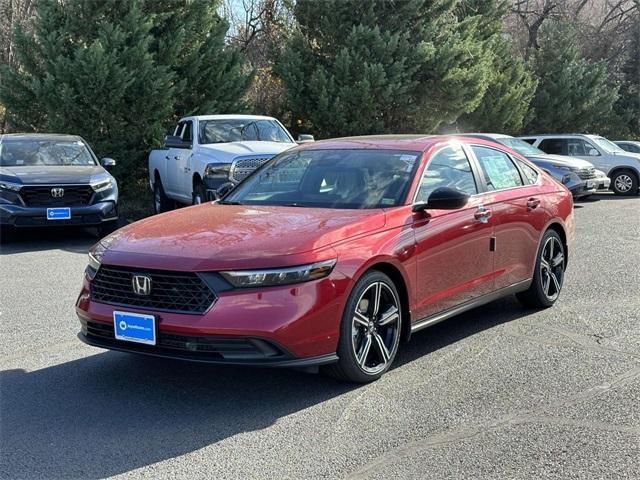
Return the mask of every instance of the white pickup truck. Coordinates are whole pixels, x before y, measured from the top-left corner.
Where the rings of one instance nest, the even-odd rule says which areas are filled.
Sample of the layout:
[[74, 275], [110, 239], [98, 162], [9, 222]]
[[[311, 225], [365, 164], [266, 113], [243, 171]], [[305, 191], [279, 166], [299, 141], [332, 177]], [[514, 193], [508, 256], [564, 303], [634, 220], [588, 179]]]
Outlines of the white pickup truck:
[[[257, 168], [275, 155], [296, 145], [294, 139], [278, 120], [270, 117], [247, 115], [208, 115], [185, 117], [180, 120], [173, 133], [165, 138], [165, 148], [151, 151], [149, 158], [149, 173], [150, 185], [154, 193], [154, 210], [158, 213], [173, 209], [176, 203], [187, 204], [197, 204], [207, 200], [217, 198], [220, 187], [225, 190], [241, 181]], [[313, 141], [313, 137], [309, 135], [300, 135], [298, 142]]]

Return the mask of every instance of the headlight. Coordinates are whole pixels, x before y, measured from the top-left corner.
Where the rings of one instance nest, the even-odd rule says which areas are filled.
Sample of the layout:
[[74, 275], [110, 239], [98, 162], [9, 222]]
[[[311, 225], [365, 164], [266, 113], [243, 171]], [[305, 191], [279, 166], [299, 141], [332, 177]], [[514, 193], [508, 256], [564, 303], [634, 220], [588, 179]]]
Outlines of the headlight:
[[22, 185], [20, 184], [10, 182], [6, 181], [0, 181], [0, 189], [3, 189], [11, 191], [17, 192], [21, 189]]
[[98, 242], [89, 252], [88, 257], [88, 261], [87, 274], [92, 280], [101, 265], [102, 259], [107, 249], [105, 245], [101, 242]]
[[108, 180], [101, 181], [91, 184], [91, 186], [96, 193], [108, 190], [113, 188], [114, 184], [114, 183], [113, 179], [106, 179]]
[[204, 176], [209, 178], [216, 179], [228, 179], [231, 167], [231, 164], [208, 164], [205, 168], [204, 172]]
[[332, 259], [307, 265], [278, 269], [253, 270], [239, 271], [229, 271], [221, 272], [221, 275], [234, 286], [241, 288], [246, 287], [269, 286], [282, 285], [305, 282], [325, 277], [329, 275], [333, 269], [336, 263], [336, 259]]

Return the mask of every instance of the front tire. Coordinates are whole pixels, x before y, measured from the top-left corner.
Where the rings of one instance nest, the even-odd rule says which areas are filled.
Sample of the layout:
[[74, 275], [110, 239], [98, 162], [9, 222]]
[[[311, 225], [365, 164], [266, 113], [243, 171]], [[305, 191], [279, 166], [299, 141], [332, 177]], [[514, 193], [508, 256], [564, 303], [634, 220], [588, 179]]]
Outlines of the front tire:
[[193, 186], [192, 199], [192, 205], [198, 205], [204, 203], [207, 201], [206, 189], [204, 185], [201, 181], [197, 181]]
[[389, 369], [396, 355], [400, 343], [402, 320], [402, 309], [397, 288], [388, 276], [378, 271], [369, 271], [357, 282], [347, 302], [341, 323], [340, 336], [337, 352], [339, 360], [336, 364], [326, 366], [323, 370], [334, 377], [358, 383], [367, 383], [377, 380]]
[[175, 202], [168, 198], [165, 193], [160, 178], [156, 178], [156, 180], [154, 183], [154, 210], [156, 214], [163, 213], [175, 209]]
[[616, 195], [625, 196], [632, 195], [638, 192], [638, 176], [633, 171], [625, 169], [616, 172], [611, 179], [611, 185], [610, 187]]
[[543, 236], [537, 257], [533, 279], [531, 285], [528, 290], [517, 294], [517, 297], [525, 306], [533, 308], [547, 308], [552, 306], [556, 301], [560, 294], [562, 288], [564, 277], [564, 273], [566, 266], [566, 252], [562, 241], [558, 233], [553, 230], [547, 230]]

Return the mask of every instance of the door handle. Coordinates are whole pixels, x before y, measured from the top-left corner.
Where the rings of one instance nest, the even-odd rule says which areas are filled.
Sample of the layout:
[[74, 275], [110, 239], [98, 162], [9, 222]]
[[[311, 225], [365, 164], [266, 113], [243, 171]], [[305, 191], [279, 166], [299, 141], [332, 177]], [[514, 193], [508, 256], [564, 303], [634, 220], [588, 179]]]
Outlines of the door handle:
[[490, 209], [486, 209], [482, 206], [477, 207], [479, 208], [474, 213], [474, 218], [482, 223], [487, 223], [492, 214], [492, 213]]
[[167, 161], [171, 159], [170, 158], [168, 155], [165, 155], [165, 158]]
[[540, 204], [540, 200], [536, 198], [529, 198], [527, 202], [527, 206], [529, 210], [534, 209]]
[[180, 158], [179, 156], [174, 156], [174, 160], [178, 161]]

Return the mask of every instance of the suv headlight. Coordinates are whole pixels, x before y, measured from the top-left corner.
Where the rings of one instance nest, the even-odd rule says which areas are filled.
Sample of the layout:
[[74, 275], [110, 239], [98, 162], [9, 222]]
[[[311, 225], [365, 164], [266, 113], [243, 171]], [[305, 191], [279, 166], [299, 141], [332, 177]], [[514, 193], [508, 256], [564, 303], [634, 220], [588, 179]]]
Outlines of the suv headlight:
[[0, 181], [0, 189], [8, 190], [13, 192], [17, 192], [21, 189], [22, 185], [21, 184], [5, 181]]
[[231, 164], [215, 164], [211, 163], [213, 164], [208, 164], [205, 168], [204, 172], [204, 176], [208, 178], [215, 179], [228, 179], [231, 167]]
[[101, 181], [94, 183], [92, 183], [91, 186], [96, 193], [112, 189], [114, 187], [114, 183], [113, 179], [109, 179]]
[[239, 288], [272, 286], [299, 283], [319, 279], [328, 276], [333, 269], [336, 263], [336, 259], [333, 259], [306, 265], [277, 269], [252, 270], [228, 271], [220, 272], [222, 276], [234, 286]]

